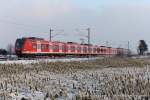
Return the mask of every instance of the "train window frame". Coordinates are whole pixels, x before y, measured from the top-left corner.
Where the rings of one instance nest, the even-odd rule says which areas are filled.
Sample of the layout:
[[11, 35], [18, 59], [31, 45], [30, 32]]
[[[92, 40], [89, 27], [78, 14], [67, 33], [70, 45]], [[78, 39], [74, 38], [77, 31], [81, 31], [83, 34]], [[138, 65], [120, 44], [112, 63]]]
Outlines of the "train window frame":
[[97, 48], [96, 52], [97, 50], [97, 53], [102, 53], [102, 48]]
[[66, 48], [65, 45], [62, 45], [62, 49], [63, 51], [67, 49]]
[[68, 51], [69, 49], [69, 47], [67, 46], [65, 46], [65, 51]]
[[108, 50], [104, 49], [104, 53], [108, 52], [106, 51]]
[[53, 45], [53, 50], [59, 50], [59, 45]]
[[83, 52], [86, 53], [87, 53], [87, 47], [83, 47]]
[[47, 44], [45, 45], [46, 49], [49, 49], [49, 44]]
[[17, 39], [16, 42], [15, 47], [17, 48], [21, 48], [23, 44], [23, 40], [21, 39]]
[[53, 45], [49, 45], [49, 50], [53, 50]]
[[77, 51], [81, 51], [81, 47], [79, 47], [81, 46], [77, 47]]
[[103, 49], [101, 47], [100, 52], [103, 53]]
[[62, 46], [59, 46], [59, 50], [62, 50]]
[[75, 46], [71, 46], [70, 49], [71, 51], [75, 51], [76, 49], [76, 47]]
[[41, 44], [37, 44], [37, 49], [41, 49]]
[[37, 45], [34, 43], [33, 42], [32, 47], [33, 49], [37, 49]]
[[88, 49], [88, 52], [92, 53], [90, 52], [92, 52], [92, 48], [90, 46]]
[[93, 52], [96, 53], [96, 48], [93, 48]]
[[41, 44], [41, 49], [45, 49], [45, 45], [43, 44]]
[[81, 51], [83, 51], [83, 47], [81, 47]]

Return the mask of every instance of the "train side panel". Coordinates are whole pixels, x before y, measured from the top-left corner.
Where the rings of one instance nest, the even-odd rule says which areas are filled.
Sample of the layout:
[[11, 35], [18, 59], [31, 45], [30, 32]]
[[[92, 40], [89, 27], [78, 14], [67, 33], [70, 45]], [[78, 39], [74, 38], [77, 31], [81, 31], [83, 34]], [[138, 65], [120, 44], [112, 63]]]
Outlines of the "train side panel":
[[81, 44], [70, 42], [67, 43], [63, 42], [55, 41], [49, 42], [51, 41], [45, 41], [44, 39], [36, 38], [28, 37], [30, 38], [26, 38], [18, 39], [16, 40], [15, 49], [17, 55], [42, 55], [40, 56], [47, 55], [51, 56], [56, 55], [85, 55], [85, 56], [90, 54], [91, 55], [111, 55], [126, 54], [128, 53], [128, 49], [120, 48], [114, 48], [102, 46], [92, 45], [85, 44]]

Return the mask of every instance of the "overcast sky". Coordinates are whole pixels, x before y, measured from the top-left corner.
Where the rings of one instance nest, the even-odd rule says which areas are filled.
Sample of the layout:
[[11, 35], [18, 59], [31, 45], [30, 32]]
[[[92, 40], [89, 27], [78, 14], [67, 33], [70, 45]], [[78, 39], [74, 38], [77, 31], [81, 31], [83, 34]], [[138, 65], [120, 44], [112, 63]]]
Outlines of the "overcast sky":
[[130, 41], [131, 47], [135, 49], [137, 46], [139, 39], [145, 39], [150, 45], [150, 0], [0, 0], [0, 48], [6, 48], [9, 43], [15, 44], [14, 43], [17, 38], [28, 36], [41, 37], [49, 40], [49, 29], [50, 27], [54, 29], [53, 34], [63, 34], [53, 38], [53, 40], [67, 41], [71, 41], [80, 42], [80, 38], [84, 38], [85, 40], [87, 39], [83, 36], [87, 34], [86, 28], [91, 27], [91, 42], [94, 44], [105, 45], [106, 41], [109, 41], [108, 45], [115, 47], [127, 47], [127, 41]]

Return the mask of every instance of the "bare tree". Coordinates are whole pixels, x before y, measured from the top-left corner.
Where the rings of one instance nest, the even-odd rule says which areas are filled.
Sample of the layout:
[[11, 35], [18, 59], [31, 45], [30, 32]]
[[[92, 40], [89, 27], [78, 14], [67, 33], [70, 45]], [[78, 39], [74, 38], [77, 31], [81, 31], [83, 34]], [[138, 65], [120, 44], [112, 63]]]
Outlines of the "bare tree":
[[140, 40], [139, 43], [138, 49], [139, 53], [138, 51], [139, 55], [144, 55], [145, 52], [148, 51], [148, 46], [145, 41], [146, 40]]
[[13, 46], [10, 42], [10, 44], [8, 44], [7, 48], [8, 54], [12, 54], [14, 50], [13, 51]]

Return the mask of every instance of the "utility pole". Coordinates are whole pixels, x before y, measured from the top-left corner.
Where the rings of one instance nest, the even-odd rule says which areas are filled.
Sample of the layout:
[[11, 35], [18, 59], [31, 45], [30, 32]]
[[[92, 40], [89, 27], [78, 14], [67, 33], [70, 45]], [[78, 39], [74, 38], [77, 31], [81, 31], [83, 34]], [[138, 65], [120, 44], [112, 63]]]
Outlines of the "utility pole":
[[[90, 28], [87, 28], [88, 34], [88, 52], [90, 52], [90, 47], [89, 49], [90, 45], [90, 30], [91, 32]], [[89, 61], [89, 56], [90, 56], [88, 53], [88, 59]]]
[[90, 28], [87, 28], [88, 34], [88, 45], [90, 45]]
[[128, 57], [130, 53], [130, 49], [129, 51], [130, 47], [130, 42], [128, 40]]
[[[88, 47], [88, 51], [87, 49], [88, 53], [87, 55], [88, 57], [89, 58], [89, 52], [90, 50], [89, 51], [90, 46], [91, 42], [90, 44], [91, 36], [90, 37], [91, 33], [91, 30], [92, 29], [88, 28], [86, 30], [88, 34], [83, 36], [86, 37], [88, 40], [88, 45], [87, 43]], [[85, 30], [85, 29], [84, 28], [84, 30]], [[81, 40], [81, 39], [80, 38], [80, 40]], [[88, 60], [89, 60], [89, 59], [88, 59]]]
[[49, 41], [52, 41], [52, 31], [53, 31], [50, 27], [50, 37]]

